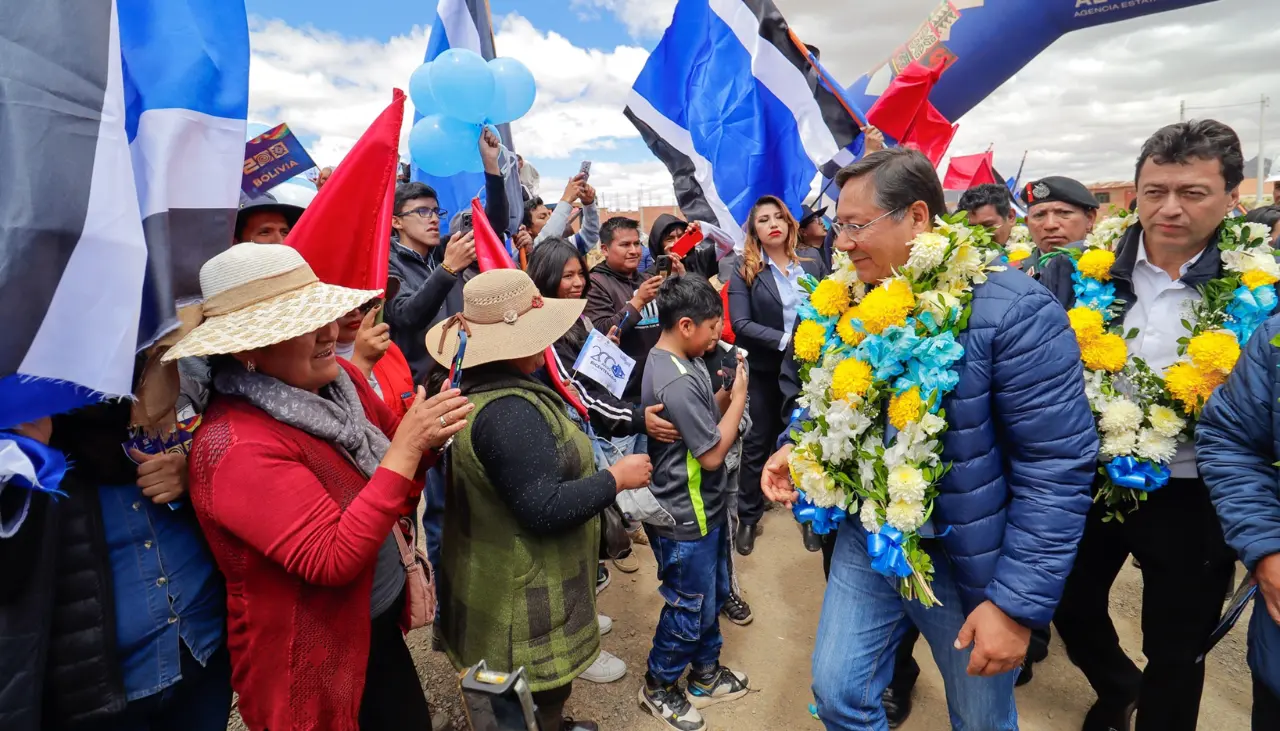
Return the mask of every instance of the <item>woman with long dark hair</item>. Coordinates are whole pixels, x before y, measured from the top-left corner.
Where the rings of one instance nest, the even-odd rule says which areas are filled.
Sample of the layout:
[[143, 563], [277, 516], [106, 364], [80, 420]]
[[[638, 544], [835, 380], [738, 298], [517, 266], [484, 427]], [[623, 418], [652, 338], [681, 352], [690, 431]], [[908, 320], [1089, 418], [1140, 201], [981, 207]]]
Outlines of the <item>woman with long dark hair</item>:
[[764, 463], [785, 423], [781, 411], [783, 402], [779, 381], [779, 372], [803, 296], [798, 282], [805, 273], [821, 278], [826, 273], [821, 262], [798, 256], [799, 225], [781, 199], [766, 194], [755, 202], [748, 217], [745, 245], [740, 264], [733, 272], [729, 284], [729, 317], [736, 337], [735, 344], [748, 350], [749, 384], [749, 409], [752, 425], [744, 440], [744, 454], [738, 501], [738, 526], [735, 538], [736, 551], [745, 556], [752, 552], [758, 523], [764, 511], [764, 498], [759, 484]]

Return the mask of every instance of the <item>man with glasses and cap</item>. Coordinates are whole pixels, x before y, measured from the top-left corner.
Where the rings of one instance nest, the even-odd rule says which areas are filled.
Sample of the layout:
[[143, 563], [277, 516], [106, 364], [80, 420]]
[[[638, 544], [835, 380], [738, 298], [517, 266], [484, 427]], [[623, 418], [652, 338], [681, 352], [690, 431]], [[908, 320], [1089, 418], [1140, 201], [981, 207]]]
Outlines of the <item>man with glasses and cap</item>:
[[[1039, 250], [1039, 255], [1047, 254], [1059, 248], [1074, 246], [1080, 242], [1093, 230], [1100, 204], [1084, 185], [1076, 180], [1061, 176], [1052, 176], [1027, 183], [1020, 196], [1027, 205], [1026, 223], [1033, 241]], [[1023, 260], [1024, 272], [1039, 278], [1038, 255]]]
[[250, 242], [264, 244], [281, 244], [304, 212], [303, 207], [278, 202], [269, 192], [255, 198], [249, 198], [242, 193], [240, 207], [237, 214], [232, 244]]

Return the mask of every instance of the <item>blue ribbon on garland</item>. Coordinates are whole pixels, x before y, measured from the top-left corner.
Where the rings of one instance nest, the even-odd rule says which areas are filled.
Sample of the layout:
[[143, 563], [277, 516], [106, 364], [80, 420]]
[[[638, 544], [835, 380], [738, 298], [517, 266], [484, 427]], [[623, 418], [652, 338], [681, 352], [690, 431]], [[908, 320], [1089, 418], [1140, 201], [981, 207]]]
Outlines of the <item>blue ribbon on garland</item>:
[[803, 491], [799, 491], [799, 500], [792, 506], [792, 511], [795, 518], [801, 524], [810, 523], [813, 531], [816, 535], [826, 535], [834, 532], [847, 516], [847, 511], [838, 507], [819, 507], [814, 504]]
[[907, 578], [914, 572], [909, 563], [905, 552], [902, 547], [904, 536], [902, 532], [892, 526], [883, 525], [878, 533], [869, 533], [867, 537], [867, 544], [868, 552], [872, 559], [872, 568], [883, 575], [889, 577]]
[[1131, 456], [1113, 458], [1106, 466], [1106, 472], [1113, 483], [1121, 487], [1138, 490], [1145, 492], [1151, 492], [1166, 486], [1171, 476], [1170, 470], [1166, 466], [1143, 460], [1139, 460]]

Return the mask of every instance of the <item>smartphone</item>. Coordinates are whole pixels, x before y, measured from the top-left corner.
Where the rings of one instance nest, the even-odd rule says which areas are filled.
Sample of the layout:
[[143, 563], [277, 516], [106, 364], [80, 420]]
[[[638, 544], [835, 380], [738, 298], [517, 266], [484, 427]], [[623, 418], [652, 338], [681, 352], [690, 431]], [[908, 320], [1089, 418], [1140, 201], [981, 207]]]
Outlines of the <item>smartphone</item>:
[[585, 182], [588, 180], [590, 174], [591, 164], [592, 164], [590, 160], [584, 160], [581, 164], [578, 176]]
[[656, 258], [656, 266], [658, 274], [664, 276], [670, 275], [672, 268], [672, 261], [671, 256], [664, 254]]
[[463, 368], [463, 363], [467, 342], [467, 332], [460, 330], [458, 336], [458, 348], [450, 368], [450, 388], [460, 388], [460, 384]]

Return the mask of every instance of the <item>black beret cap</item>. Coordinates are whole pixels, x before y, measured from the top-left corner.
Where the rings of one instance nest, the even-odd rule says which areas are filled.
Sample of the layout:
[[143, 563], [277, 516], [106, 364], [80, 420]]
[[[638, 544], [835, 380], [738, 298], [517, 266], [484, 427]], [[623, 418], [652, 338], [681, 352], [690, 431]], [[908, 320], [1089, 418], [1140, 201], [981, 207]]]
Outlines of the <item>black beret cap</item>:
[[1100, 204], [1090, 191], [1079, 181], [1061, 176], [1052, 176], [1027, 183], [1023, 188], [1020, 196], [1029, 207], [1040, 203], [1061, 202], [1088, 209], [1098, 209]]

